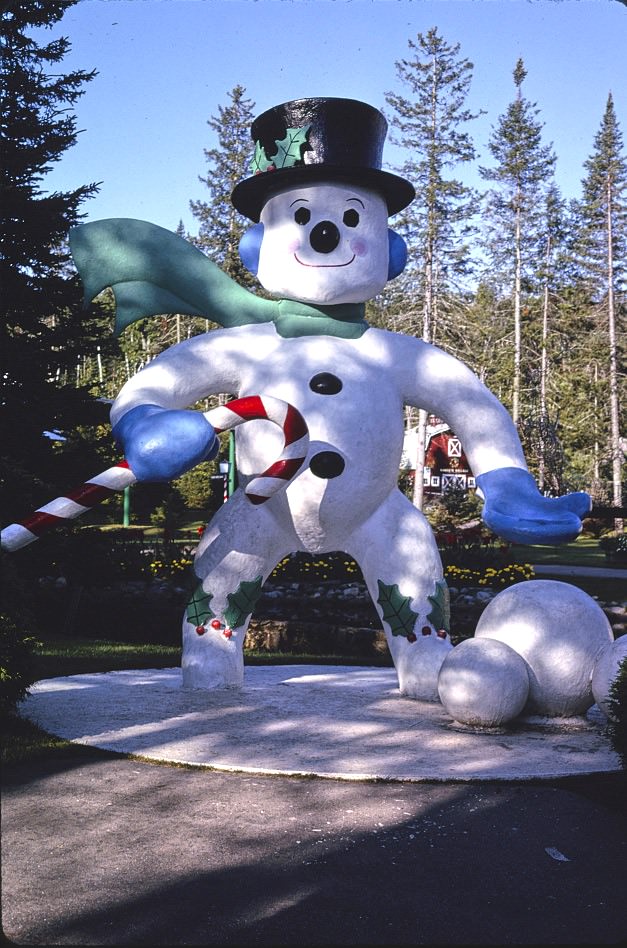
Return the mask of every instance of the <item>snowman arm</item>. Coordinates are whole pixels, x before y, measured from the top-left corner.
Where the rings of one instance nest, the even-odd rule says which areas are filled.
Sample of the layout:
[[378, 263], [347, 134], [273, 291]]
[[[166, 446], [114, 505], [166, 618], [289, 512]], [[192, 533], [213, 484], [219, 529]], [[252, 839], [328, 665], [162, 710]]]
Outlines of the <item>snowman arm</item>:
[[197, 248], [174, 233], [151, 223], [135, 219], [113, 218], [80, 225], [70, 231], [70, 247], [74, 261], [84, 286], [85, 306], [106, 287], [112, 287], [116, 302], [116, 334], [138, 319], [161, 314], [175, 313], [208, 318], [224, 327], [238, 326], [271, 321], [276, 314], [276, 303], [258, 297], [236, 283]]
[[421, 408], [445, 421], [459, 438], [474, 474], [478, 476], [488, 471], [505, 467], [528, 471], [517, 431], [510, 415], [496, 397], [465, 364], [437, 347], [407, 336], [399, 336], [401, 351], [395, 357], [395, 365], [400, 368], [404, 403]]
[[220, 329], [195, 336], [165, 350], [128, 380], [120, 391], [111, 408], [111, 423], [115, 426], [126, 413], [140, 405], [155, 405], [165, 409], [186, 409], [208, 396], [218, 394], [240, 395], [243, 375], [248, 371], [255, 355], [262, 360], [270, 347], [265, 327], [247, 327]]
[[138, 481], [163, 482], [176, 478], [200, 462], [215, 457], [219, 448], [219, 441], [212, 426], [200, 411], [187, 409], [208, 394], [237, 393], [241, 383], [240, 368], [246, 360], [231, 338], [231, 333], [237, 334], [237, 330], [217, 331], [197, 336], [165, 351], [129, 380], [112, 406], [111, 417], [113, 435]]
[[476, 478], [478, 492], [484, 501], [483, 520], [498, 535], [512, 542], [539, 544], [550, 544], [568, 542], [576, 538], [582, 527], [581, 521], [591, 510], [591, 499], [586, 492], [577, 492], [557, 498], [548, 498], [541, 495], [532, 476], [528, 471], [514, 423], [506, 409], [467, 366], [435, 347], [418, 342], [416, 354], [417, 385], [407, 397], [408, 403], [422, 408], [444, 419], [459, 438]]

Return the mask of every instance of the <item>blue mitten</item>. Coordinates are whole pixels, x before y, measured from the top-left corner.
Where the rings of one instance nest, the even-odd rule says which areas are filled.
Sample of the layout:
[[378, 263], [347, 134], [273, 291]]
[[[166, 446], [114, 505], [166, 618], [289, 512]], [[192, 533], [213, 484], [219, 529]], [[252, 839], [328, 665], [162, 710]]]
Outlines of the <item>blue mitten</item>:
[[178, 477], [202, 461], [213, 459], [219, 450], [219, 440], [213, 428], [200, 412], [189, 410], [168, 410], [151, 404], [138, 406], [125, 413], [113, 428], [113, 436], [122, 449], [132, 471], [138, 481], [163, 482]]
[[571, 493], [558, 498], [548, 498], [541, 495], [531, 474], [524, 470], [516, 468], [500, 468], [476, 477], [476, 483], [484, 498], [483, 520], [496, 534], [509, 541], [527, 544], [551, 544], [573, 541], [581, 531], [581, 519], [587, 515], [591, 508], [591, 497], [585, 492]]

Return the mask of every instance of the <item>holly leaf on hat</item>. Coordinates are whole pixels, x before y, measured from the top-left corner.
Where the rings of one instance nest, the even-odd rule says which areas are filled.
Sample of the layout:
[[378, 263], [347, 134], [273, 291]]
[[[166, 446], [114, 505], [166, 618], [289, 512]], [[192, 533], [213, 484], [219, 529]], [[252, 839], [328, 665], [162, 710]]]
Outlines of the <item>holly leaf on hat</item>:
[[410, 606], [411, 599], [401, 594], [397, 584], [387, 585], [378, 579], [379, 595], [377, 602], [381, 605], [383, 618], [389, 625], [393, 636], [407, 636], [413, 632], [418, 613], [414, 612]]
[[275, 140], [278, 150], [273, 159], [273, 163], [277, 169], [292, 167], [302, 160], [302, 147], [307, 144], [307, 138], [311, 125], [300, 128], [287, 128], [286, 135], [282, 140]]
[[264, 148], [258, 140], [255, 144], [255, 152], [250, 165], [250, 169], [251, 174], [256, 174], [267, 171], [272, 166], [274, 166], [274, 162], [272, 159], [268, 159]]
[[260, 576], [251, 581], [242, 581], [235, 593], [231, 593], [227, 597], [229, 604], [224, 614], [226, 621], [231, 628], [237, 628], [243, 623], [247, 616], [251, 614], [261, 593], [263, 578]]
[[199, 584], [192, 596], [187, 606], [186, 615], [188, 621], [197, 627], [203, 625], [208, 619], [213, 617], [214, 614], [209, 605], [212, 595], [205, 592], [201, 583]]

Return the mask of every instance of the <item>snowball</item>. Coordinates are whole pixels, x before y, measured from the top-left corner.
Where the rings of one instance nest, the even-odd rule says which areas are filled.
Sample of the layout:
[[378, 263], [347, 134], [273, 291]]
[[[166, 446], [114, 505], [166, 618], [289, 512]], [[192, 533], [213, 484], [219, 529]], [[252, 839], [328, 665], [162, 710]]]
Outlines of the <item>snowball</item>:
[[513, 719], [521, 712], [527, 701], [529, 690], [529, 681], [525, 661], [509, 646], [497, 640], [483, 639], [469, 639], [462, 642], [448, 654], [441, 668], [438, 683], [439, 698], [445, 709], [455, 720], [465, 724], [486, 727], [499, 726]]
[[589, 595], [571, 584], [549, 580], [534, 580], [519, 583], [500, 592], [485, 609], [477, 624], [475, 638], [498, 640], [512, 647], [527, 662], [529, 678], [529, 697], [524, 713], [550, 716], [572, 716], [584, 713], [594, 702], [591, 684], [593, 669], [598, 658], [613, 640], [610, 624], [602, 609]]

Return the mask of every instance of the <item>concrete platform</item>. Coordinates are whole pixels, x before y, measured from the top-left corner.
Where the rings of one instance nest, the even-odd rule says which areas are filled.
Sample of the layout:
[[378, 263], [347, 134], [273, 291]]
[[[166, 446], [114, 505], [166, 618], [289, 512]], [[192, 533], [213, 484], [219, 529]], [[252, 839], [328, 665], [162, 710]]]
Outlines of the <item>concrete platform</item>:
[[180, 669], [155, 669], [82, 675], [39, 681], [20, 708], [20, 713], [50, 733], [81, 744], [158, 761], [185, 764], [231, 772], [316, 776], [347, 780], [440, 781], [522, 781], [621, 771], [621, 764], [606, 734], [606, 719], [595, 705], [585, 717], [564, 719], [530, 719], [499, 730], [475, 730], [453, 722], [441, 705], [415, 701], [399, 695], [394, 669], [342, 666], [283, 665], [246, 668], [244, 688], [208, 692], [182, 690]]

